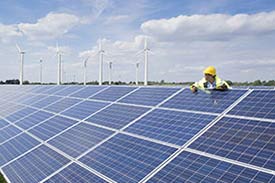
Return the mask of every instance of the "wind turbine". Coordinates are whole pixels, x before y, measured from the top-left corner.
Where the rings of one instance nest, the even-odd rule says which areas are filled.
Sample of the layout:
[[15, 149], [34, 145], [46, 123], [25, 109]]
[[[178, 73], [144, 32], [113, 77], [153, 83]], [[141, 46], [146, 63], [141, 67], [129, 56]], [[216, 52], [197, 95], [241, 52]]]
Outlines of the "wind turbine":
[[102, 41], [100, 38], [99, 43], [99, 53], [98, 51], [99, 55], [99, 85], [102, 85], [103, 75], [103, 60], [104, 50], [102, 48]]
[[109, 68], [109, 85], [111, 85], [112, 79], [112, 65], [113, 63], [112, 62], [108, 62]]
[[135, 82], [137, 86], [138, 84], [138, 71], [140, 63], [138, 61], [135, 65], [136, 67], [136, 81]]
[[42, 68], [43, 64], [42, 66], [43, 62], [42, 58], [41, 57], [39, 63], [40, 61], [40, 84], [42, 84]]
[[86, 80], [87, 66], [87, 62], [90, 57], [89, 55], [83, 62], [84, 74], [84, 81], [83, 82], [85, 86], [86, 84]]
[[61, 83], [61, 76], [62, 72], [61, 57], [61, 52], [59, 48], [58, 43], [56, 43], [56, 52], [58, 60], [58, 65], [57, 80], [57, 85], [60, 85]]
[[20, 76], [19, 74], [20, 78], [20, 85], [23, 85], [23, 78], [24, 72], [23, 74], [24, 70], [24, 55], [26, 52], [22, 50], [21, 49], [18, 45], [17, 43], [16, 46], [20, 55]]

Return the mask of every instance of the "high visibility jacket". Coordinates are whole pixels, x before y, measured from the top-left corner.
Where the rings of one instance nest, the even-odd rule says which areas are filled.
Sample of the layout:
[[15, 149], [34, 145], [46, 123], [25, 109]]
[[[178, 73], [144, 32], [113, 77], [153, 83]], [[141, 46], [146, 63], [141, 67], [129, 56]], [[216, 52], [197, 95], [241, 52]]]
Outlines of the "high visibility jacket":
[[[203, 78], [198, 82], [196, 82], [190, 86], [190, 88], [191, 90], [193, 86], [194, 86], [199, 89], [207, 89], [208, 87], [208, 80], [207, 82], [205, 78]], [[229, 90], [231, 88], [226, 81], [225, 81], [221, 79], [217, 76], [215, 76], [215, 85], [216, 83], [215, 89], [219, 89], [224, 85], [226, 85]]]

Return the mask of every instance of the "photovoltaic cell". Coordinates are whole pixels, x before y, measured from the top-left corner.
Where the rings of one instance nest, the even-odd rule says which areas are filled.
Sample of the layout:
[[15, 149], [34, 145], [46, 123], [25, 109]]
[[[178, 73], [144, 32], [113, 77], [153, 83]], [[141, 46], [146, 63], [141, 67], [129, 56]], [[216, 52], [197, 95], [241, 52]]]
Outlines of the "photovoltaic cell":
[[87, 121], [97, 124], [113, 128], [118, 129], [122, 128], [124, 126], [132, 121], [136, 118], [144, 113], [149, 110], [149, 108], [132, 106], [122, 105], [118, 104], [114, 104], [110, 106], [94, 115], [87, 119]]
[[68, 88], [68, 86], [63, 86], [65, 85], [61, 86], [57, 86], [50, 88], [51, 89], [41, 91], [40, 93], [43, 94], [53, 95], [53, 94], [62, 90], [66, 88]]
[[190, 113], [173, 111], [156, 109], [148, 114], [144, 117], [139, 120], [126, 129], [126, 131], [132, 133], [163, 141], [166, 142], [175, 144], [181, 146], [189, 140], [196, 134], [213, 120], [216, 116], [201, 114]]
[[49, 141], [49, 143], [67, 154], [75, 158], [83, 153], [106, 138], [110, 136], [113, 132], [108, 130], [97, 127], [95, 127], [91, 125], [83, 123], [81, 123], [63, 133], [59, 135], [53, 139]]
[[183, 152], [179, 155], [149, 180], [148, 183], [156, 183], [154, 182], [163, 183], [179, 183], [181, 182], [196, 183], [200, 182], [211, 183], [215, 182], [220, 183], [255, 182], [275, 182], [275, 175], [265, 173], [251, 169], [225, 162], [213, 159], [192, 153], [188, 152]]
[[6, 119], [10, 121], [10, 122], [14, 122], [22, 118], [35, 112], [36, 111], [38, 111], [32, 108], [26, 107], [6, 117]]
[[70, 183], [107, 183], [105, 180], [99, 177], [82, 167], [75, 163], [74, 163], [70, 165], [57, 174], [50, 178], [50, 179], [44, 182], [49, 183], [65, 183], [63, 182]]
[[63, 97], [52, 96], [50, 96], [46, 98], [41, 100], [42, 101], [39, 101], [33, 104], [31, 104], [31, 106], [39, 108], [43, 108], [51, 104], [56, 102], [56, 101], [61, 99]]
[[68, 87], [67, 88], [60, 91], [54, 93], [54, 95], [63, 96], [68, 96], [75, 92], [79, 91], [79, 90], [84, 88], [83, 86], [77, 85], [76, 86], [72, 86]]
[[0, 128], [2, 128], [8, 125], [10, 124], [5, 120], [3, 119], [0, 119]]
[[11, 182], [22, 183], [33, 183], [38, 182], [42, 180], [53, 173], [66, 164], [69, 163], [69, 160], [56, 152], [47, 147], [43, 145], [36, 148], [36, 149], [11, 163], [7, 165], [3, 168], [3, 171], [8, 177]]
[[106, 87], [104, 86], [85, 86], [87, 87], [82, 87], [84, 88], [79, 91], [71, 95], [73, 97], [82, 98], [86, 98], [84, 99], [88, 98], [101, 90], [102, 90]]
[[35, 103], [47, 97], [48, 96], [42, 95], [34, 95], [34, 96], [28, 99], [23, 101], [24, 102], [19, 102], [26, 105], [32, 105], [30, 104]]
[[77, 123], [77, 121], [62, 117], [58, 116], [57, 116], [53, 118], [52, 118], [37, 126], [29, 130], [29, 132], [41, 139], [45, 141], [52, 137], [53, 136], [61, 132], [67, 128]]
[[80, 161], [92, 168], [105, 175], [117, 182], [137, 182], [139, 181], [173, 153], [174, 153], [176, 149], [162, 145], [121, 134], [119, 134], [114, 137], [81, 158], [80, 157]]
[[108, 103], [88, 101], [84, 101], [79, 104], [63, 112], [62, 114], [67, 116], [79, 119], [83, 119], [89, 116], [107, 105], [108, 105]]
[[251, 93], [236, 106], [229, 112], [229, 114], [236, 115], [253, 117], [264, 118], [275, 119], [275, 90], [261, 90], [263, 91], [256, 90]]
[[10, 125], [8, 126], [7, 126], [0, 130], [0, 144], [1, 144], [5, 141], [13, 137], [21, 132], [22, 131], [17, 128], [11, 125]]
[[134, 90], [135, 89], [137, 88], [135, 87], [118, 87], [112, 86], [96, 95], [90, 98], [92, 98], [93, 99], [109, 101], [115, 101], [128, 93]]
[[189, 89], [185, 89], [171, 99], [164, 103], [161, 107], [190, 110], [217, 113], [221, 113], [233, 103], [247, 91], [244, 90], [239, 90], [217, 91], [213, 91], [209, 94], [200, 91], [196, 93], [192, 93]]
[[224, 117], [218, 122], [208, 130], [188, 147], [223, 157], [254, 165], [259, 167], [263, 167], [268, 169], [275, 170], [275, 123], [267, 122], [256, 121], [241, 119]]
[[45, 110], [46, 110], [57, 113], [61, 112], [75, 104], [81, 101], [81, 100], [70, 98], [65, 98], [61, 100], [52, 104], [45, 108]]
[[2, 166], [15, 158], [31, 149], [39, 144], [39, 142], [30, 136], [24, 133], [22, 133], [22, 134], [12, 139], [11, 139], [0, 146], [0, 166]]
[[154, 106], [158, 104], [170, 96], [174, 93], [180, 89], [178, 88], [141, 88], [126, 97], [120, 100], [119, 101], [119, 102], [135, 104], [143, 105]]
[[47, 90], [57, 87], [54, 85], [50, 85], [46, 86], [40, 86], [32, 90], [32, 93], [40, 93], [44, 91], [48, 91]]
[[30, 128], [47, 119], [53, 116], [53, 114], [42, 111], [37, 111], [39, 112], [34, 113], [31, 115], [27, 117], [16, 122], [16, 125], [24, 129], [25, 130], [26, 130]]

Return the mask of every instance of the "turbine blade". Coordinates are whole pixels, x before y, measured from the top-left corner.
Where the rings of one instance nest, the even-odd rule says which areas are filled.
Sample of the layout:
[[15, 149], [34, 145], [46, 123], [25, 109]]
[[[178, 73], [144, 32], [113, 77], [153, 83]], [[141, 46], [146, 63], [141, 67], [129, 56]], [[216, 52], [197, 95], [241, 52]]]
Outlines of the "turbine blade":
[[19, 53], [20, 52], [21, 53], [22, 52], [18, 44], [16, 42], [16, 47]]

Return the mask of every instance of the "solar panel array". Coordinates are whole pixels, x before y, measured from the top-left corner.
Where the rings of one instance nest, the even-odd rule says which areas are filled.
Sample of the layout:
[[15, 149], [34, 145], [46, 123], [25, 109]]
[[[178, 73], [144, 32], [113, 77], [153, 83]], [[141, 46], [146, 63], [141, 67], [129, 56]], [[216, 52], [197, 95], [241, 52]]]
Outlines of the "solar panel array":
[[113, 86], [33, 86], [0, 86], [0, 164], [1, 172], [8, 182], [107, 182], [221, 182], [275, 182], [275, 90], [269, 89], [239, 89], [222, 92], [213, 91], [209, 94], [201, 91], [195, 94], [191, 93], [189, 89], [174, 87], [147, 87]]

